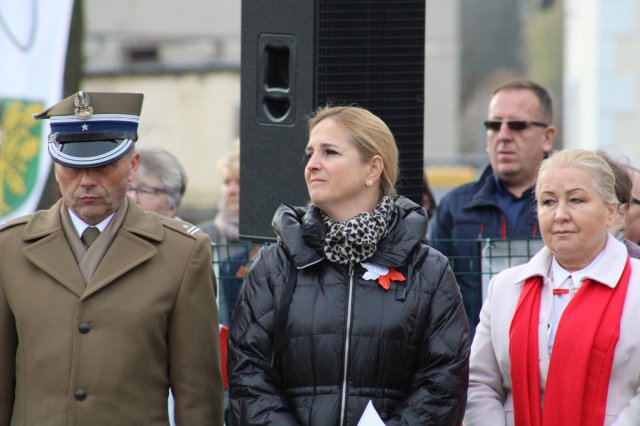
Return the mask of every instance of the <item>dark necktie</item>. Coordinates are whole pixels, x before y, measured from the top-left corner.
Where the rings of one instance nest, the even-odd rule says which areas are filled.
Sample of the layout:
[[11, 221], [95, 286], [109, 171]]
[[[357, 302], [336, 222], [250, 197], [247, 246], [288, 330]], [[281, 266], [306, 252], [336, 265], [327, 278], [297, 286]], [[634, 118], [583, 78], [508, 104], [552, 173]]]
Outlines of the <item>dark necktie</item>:
[[84, 242], [87, 247], [89, 247], [93, 244], [100, 234], [100, 230], [96, 227], [87, 227], [83, 233], [81, 237], [82, 241]]

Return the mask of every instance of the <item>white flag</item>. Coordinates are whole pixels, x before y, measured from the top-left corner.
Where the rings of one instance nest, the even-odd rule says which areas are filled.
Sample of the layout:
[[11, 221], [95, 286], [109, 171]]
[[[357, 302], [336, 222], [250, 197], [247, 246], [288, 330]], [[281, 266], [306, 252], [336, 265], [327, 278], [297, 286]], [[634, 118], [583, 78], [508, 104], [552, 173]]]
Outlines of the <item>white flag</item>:
[[0, 219], [5, 220], [33, 212], [41, 196], [51, 165], [51, 161], [47, 151], [48, 122], [33, 120], [32, 115], [57, 102], [62, 98], [64, 68], [73, 4], [73, 0], [1, 0], [0, 5]]

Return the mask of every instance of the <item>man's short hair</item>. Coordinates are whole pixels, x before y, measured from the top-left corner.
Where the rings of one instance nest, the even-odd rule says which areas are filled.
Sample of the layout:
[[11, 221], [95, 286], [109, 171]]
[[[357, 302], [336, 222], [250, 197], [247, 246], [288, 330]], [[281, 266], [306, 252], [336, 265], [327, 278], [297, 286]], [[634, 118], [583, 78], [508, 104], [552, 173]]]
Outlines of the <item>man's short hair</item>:
[[543, 118], [548, 121], [548, 124], [552, 124], [553, 118], [553, 114], [552, 99], [547, 89], [532, 81], [528, 80], [515, 80], [504, 84], [495, 89], [493, 93], [493, 96], [502, 91], [509, 90], [528, 90], [534, 93], [538, 100]]

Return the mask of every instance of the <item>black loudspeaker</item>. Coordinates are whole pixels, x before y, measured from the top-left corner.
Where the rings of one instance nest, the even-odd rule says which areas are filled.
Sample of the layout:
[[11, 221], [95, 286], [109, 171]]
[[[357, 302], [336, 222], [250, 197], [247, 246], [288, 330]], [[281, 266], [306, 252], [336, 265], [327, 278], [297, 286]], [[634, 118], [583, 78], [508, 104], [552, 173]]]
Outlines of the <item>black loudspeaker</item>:
[[240, 130], [241, 152], [240, 234], [245, 240], [274, 240], [271, 222], [275, 210], [282, 203], [305, 205], [308, 199], [304, 177], [303, 153], [308, 139], [306, 121], [316, 107], [327, 105], [357, 105], [367, 108], [384, 120], [393, 132], [400, 152], [400, 176], [397, 187], [399, 193], [421, 204], [423, 176], [424, 59], [425, 51], [425, 0], [244, 0], [242, 4], [241, 105]]

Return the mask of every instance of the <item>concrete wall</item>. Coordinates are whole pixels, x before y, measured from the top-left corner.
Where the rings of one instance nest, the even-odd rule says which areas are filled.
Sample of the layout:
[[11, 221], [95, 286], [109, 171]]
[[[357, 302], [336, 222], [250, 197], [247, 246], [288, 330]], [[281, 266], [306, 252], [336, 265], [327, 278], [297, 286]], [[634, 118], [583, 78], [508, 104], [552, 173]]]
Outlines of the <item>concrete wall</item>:
[[188, 209], [214, 209], [220, 193], [221, 177], [216, 165], [219, 160], [227, 155], [239, 133], [239, 95], [240, 89], [239, 72], [226, 71], [220, 72], [213, 71], [205, 73], [189, 73], [174, 75], [155, 75], [96, 77], [86, 78], [83, 84], [84, 89], [90, 91], [122, 91], [141, 92], [145, 94], [139, 129], [139, 144], [143, 146], [154, 145], [162, 147], [172, 152], [184, 166], [188, 174], [189, 180], [182, 206]]
[[240, 56], [240, 0], [84, 0], [85, 18], [85, 45], [86, 67], [89, 72], [117, 69], [129, 69], [134, 65], [128, 62], [127, 51], [133, 49], [157, 47], [160, 65], [168, 65], [207, 64], [211, 63], [228, 62], [239, 64]]
[[[142, 92], [145, 96], [139, 130], [139, 146], [155, 145], [165, 148], [175, 154], [187, 171], [189, 180], [182, 207], [186, 210], [213, 212], [219, 198], [222, 178], [216, 166], [219, 160], [227, 155], [239, 133], [240, 83], [240, 26], [241, 4], [239, 0], [103, 0], [85, 0], [84, 4], [85, 34], [84, 44], [85, 72], [82, 88], [89, 91], [123, 91]], [[133, 52], [146, 49], [156, 55], [151, 57], [135, 59]]]

